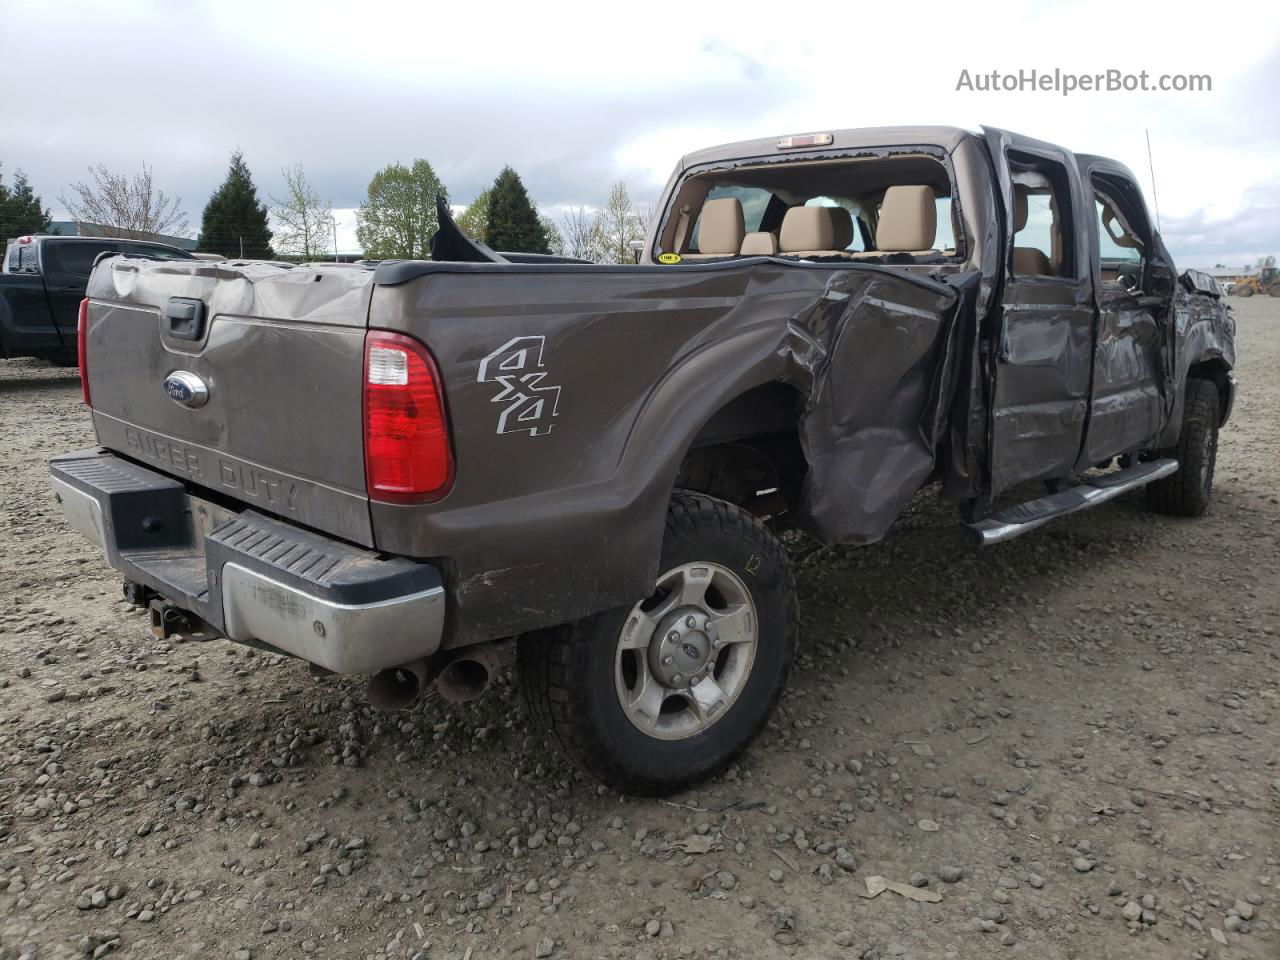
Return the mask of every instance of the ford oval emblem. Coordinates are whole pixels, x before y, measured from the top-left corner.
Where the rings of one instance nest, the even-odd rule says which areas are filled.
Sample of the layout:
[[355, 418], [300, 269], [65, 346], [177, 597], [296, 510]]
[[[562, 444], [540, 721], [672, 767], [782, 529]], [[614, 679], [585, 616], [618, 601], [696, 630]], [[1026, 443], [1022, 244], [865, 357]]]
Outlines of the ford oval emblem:
[[175, 371], [166, 377], [163, 383], [165, 391], [170, 398], [180, 405], [193, 409], [205, 405], [209, 398], [209, 389], [207, 384], [197, 375], [188, 371]]

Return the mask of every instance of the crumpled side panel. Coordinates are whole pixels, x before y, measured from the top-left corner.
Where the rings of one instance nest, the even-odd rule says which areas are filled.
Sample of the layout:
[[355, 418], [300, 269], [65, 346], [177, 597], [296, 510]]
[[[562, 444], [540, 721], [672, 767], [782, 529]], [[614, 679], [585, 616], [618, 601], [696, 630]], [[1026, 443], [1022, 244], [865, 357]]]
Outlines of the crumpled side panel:
[[804, 526], [825, 542], [867, 543], [882, 538], [904, 505], [935, 470], [954, 389], [956, 363], [953, 330], [961, 298], [947, 289], [929, 290], [891, 275], [834, 274], [823, 296], [806, 315], [796, 318], [788, 332], [793, 362], [807, 377], [808, 404], [801, 425], [801, 441], [810, 467], [798, 513]]
[[1190, 292], [1180, 283], [1174, 299], [1174, 343], [1173, 404], [1169, 421], [1157, 444], [1162, 449], [1175, 444], [1181, 425], [1186, 393], [1185, 384], [1190, 368], [1195, 364], [1209, 362], [1220, 363], [1229, 370], [1234, 369], [1236, 361], [1235, 340], [1236, 325], [1229, 306], [1219, 298], [1198, 292]]

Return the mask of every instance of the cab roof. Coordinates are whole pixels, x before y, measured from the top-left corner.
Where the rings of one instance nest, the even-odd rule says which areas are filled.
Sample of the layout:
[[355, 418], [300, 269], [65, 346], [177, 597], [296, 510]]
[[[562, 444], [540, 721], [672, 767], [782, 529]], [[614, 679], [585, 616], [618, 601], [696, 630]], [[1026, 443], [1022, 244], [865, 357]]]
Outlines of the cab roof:
[[780, 141], [795, 134], [745, 140], [713, 146], [687, 154], [681, 160], [682, 169], [720, 161], [738, 161], [750, 158], [778, 156], [802, 152], [843, 152], [851, 150], [919, 145], [938, 146], [951, 153], [963, 140], [979, 136], [977, 132], [953, 126], [920, 125], [872, 127], [819, 131], [814, 132], [832, 137], [830, 142], [807, 147], [803, 151], [793, 148], [780, 146]]

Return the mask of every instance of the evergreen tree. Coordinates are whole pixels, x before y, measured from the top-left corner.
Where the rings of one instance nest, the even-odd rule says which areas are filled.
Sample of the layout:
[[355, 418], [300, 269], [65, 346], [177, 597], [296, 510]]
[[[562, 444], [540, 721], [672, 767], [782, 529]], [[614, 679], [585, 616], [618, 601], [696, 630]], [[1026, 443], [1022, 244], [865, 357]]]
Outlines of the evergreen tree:
[[0, 241], [23, 235], [47, 232], [50, 227], [49, 211], [41, 207], [41, 199], [35, 195], [25, 174], [19, 169], [15, 175], [12, 189], [6, 187], [0, 179]]
[[274, 255], [271, 245], [272, 232], [269, 228], [267, 207], [259, 201], [250, 172], [243, 160], [241, 150], [232, 153], [227, 177], [221, 186], [214, 192], [203, 211], [201, 230], [198, 240], [198, 249], [234, 258], [271, 259]]
[[537, 210], [531, 202], [526, 190], [517, 173], [506, 166], [498, 176], [489, 192], [488, 219], [485, 235], [485, 243], [494, 250], [545, 254], [550, 252], [545, 231]]

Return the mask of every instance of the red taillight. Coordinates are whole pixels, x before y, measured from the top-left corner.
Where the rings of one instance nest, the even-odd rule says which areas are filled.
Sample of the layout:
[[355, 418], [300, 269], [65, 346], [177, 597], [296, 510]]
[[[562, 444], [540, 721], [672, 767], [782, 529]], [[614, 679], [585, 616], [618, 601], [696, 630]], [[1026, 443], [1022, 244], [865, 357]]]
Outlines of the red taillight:
[[454, 465], [441, 387], [435, 364], [425, 347], [410, 337], [372, 329], [365, 338], [364, 411], [366, 483], [370, 499], [394, 502], [420, 502], [442, 498], [453, 482]]
[[91, 406], [87, 366], [87, 352], [86, 348], [87, 340], [88, 310], [89, 301], [86, 297], [80, 304], [78, 314], [77, 339], [78, 367], [82, 390], [83, 403], [87, 406]]

